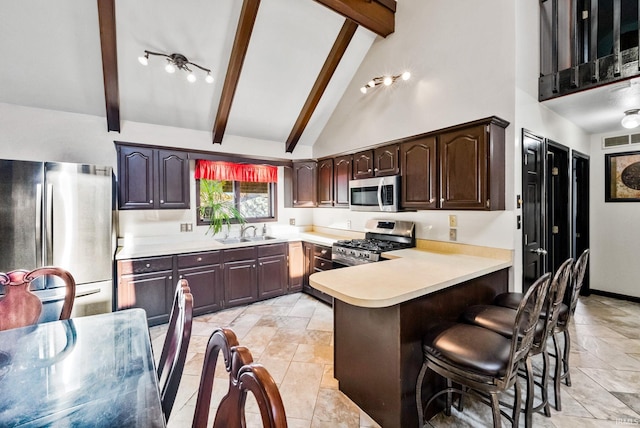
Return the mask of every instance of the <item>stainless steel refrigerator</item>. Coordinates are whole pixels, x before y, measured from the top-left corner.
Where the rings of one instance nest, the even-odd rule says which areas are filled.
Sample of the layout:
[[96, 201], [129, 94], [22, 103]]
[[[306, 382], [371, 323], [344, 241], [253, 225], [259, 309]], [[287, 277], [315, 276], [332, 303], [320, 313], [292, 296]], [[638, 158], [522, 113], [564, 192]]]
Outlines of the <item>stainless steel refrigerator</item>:
[[[79, 315], [105, 311], [82, 306], [102, 306], [107, 310], [111, 310], [112, 267], [114, 244], [112, 223], [114, 186], [113, 173], [110, 167], [64, 163], [0, 160], [0, 272], [6, 272], [16, 269], [31, 269], [47, 265], [62, 267], [72, 273], [77, 285], [75, 308], [81, 309]], [[32, 288], [46, 304], [41, 321], [46, 321], [56, 317], [62, 294], [61, 283], [52, 276], [33, 284]], [[83, 296], [87, 296], [86, 302], [82, 301]]]

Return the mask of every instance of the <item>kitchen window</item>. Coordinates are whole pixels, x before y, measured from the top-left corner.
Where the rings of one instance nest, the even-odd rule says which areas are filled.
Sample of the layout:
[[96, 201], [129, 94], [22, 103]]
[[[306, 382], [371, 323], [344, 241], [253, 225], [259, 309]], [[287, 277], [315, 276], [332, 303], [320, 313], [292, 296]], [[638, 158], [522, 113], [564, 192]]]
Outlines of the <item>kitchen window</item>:
[[[277, 171], [276, 167], [266, 165], [240, 164], [225, 162], [204, 161], [198, 160], [196, 164], [196, 172], [197, 212], [200, 213], [200, 205], [206, 205], [204, 198], [205, 194], [201, 190], [201, 179], [214, 180], [219, 183], [222, 189], [223, 198], [231, 203], [237, 209], [247, 222], [276, 221], [276, 191]], [[197, 224], [204, 225], [209, 223], [209, 219], [205, 216], [198, 215]]]

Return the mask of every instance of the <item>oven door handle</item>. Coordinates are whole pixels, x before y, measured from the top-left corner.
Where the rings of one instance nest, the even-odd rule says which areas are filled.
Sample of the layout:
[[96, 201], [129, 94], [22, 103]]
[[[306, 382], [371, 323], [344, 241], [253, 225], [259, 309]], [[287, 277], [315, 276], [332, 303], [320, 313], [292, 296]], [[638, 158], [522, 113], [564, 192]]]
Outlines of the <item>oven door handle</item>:
[[383, 189], [384, 185], [384, 178], [381, 178], [378, 186], [378, 190], [377, 195], [378, 203], [380, 211], [383, 211], [382, 194]]

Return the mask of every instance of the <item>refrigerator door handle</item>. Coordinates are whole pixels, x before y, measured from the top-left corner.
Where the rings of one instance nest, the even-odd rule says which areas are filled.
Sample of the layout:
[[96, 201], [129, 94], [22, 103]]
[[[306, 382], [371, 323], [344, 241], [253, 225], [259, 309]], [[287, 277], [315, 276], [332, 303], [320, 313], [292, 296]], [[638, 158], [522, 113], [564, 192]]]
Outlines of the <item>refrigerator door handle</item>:
[[35, 219], [35, 241], [36, 263], [39, 265], [43, 265], [42, 245], [40, 245], [40, 241], [42, 237], [42, 227], [43, 223], [42, 218], [42, 184], [36, 184], [36, 196]]
[[51, 265], [53, 262], [53, 193], [53, 184], [47, 184], [46, 193], [46, 201], [45, 205], [46, 215], [45, 219], [46, 223], [45, 228], [46, 240], [44, 260], [46, 265]]

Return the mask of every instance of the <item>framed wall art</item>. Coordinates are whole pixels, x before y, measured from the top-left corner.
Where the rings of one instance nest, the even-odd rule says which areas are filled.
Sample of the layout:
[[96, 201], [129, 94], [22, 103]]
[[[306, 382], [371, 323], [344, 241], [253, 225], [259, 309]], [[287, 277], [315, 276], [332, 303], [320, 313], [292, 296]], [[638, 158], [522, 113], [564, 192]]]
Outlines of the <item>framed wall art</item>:
[[605, 154], [605, 202], [640, 202], [640, 151], [628, 152]]

